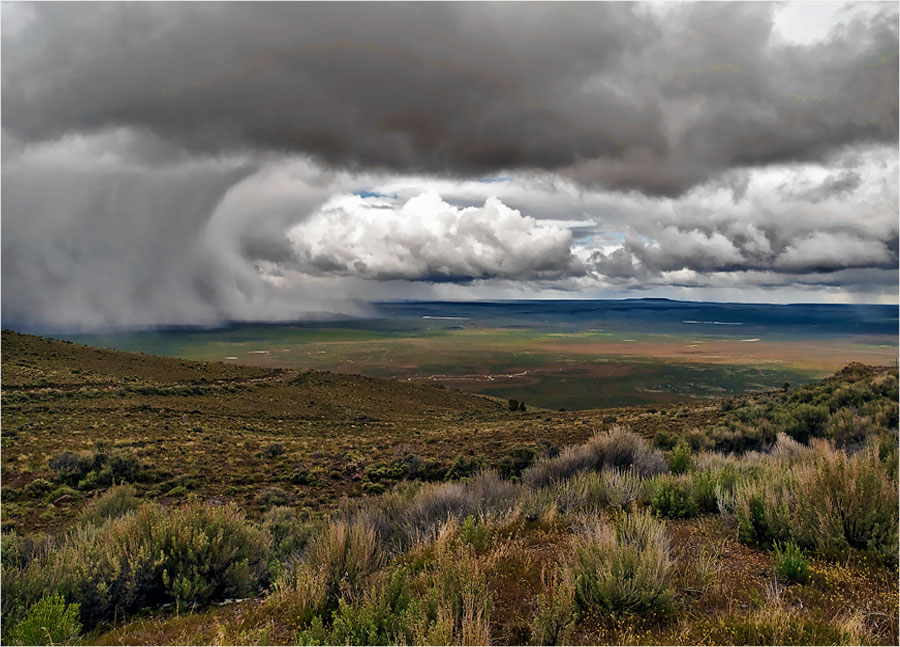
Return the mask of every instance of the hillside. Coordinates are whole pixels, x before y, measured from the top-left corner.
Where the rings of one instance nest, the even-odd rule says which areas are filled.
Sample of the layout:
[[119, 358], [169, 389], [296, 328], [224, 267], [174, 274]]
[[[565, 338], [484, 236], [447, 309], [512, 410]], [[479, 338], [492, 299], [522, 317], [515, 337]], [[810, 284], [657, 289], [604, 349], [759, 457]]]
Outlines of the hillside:
[[4, 331], [2, 337], [3, 639], [6, 644], [24, 640], [38, 601], [56, 618], [53, 643], [83, 641], [92, 644], [287, 644], [896, 644], [898, 639], [897, 534], [897, 369], [854, 364], [821, 382], [738, 398], [665, 406], [578, 411], [510, 410], [506, 402], [435, 386], [333, 374], [185, 361], [99, 349]]
[[246, 367], [214, 362], [194, 362], [95, 348], [3, 330], [2, 343], [4, 523], [16, 529], [63, 526], [84, 502], [81, 488], [58, 505], [47, 508], [43, 503], [57, 488], [45, 492], [29, 486], [35, 479], [54, 480], [47, 460], [62, 451], [83, 452], [122, 450], [147, 466], [136, 485], [147, 497], [179, 498], [189, 494], [237, 501], [253, 510], [260, 489], [270, 486], [282, 488], [286, 500], [316, 509], [345, 495], [358, 496], [378, 468], [415, 455], [440, 463], [432, 472], [438, 477], [457, 460], [495, 465], [513, 446], [553, 447], [586, 440], [598, 425], [624, 421], [639, 430], [650, 429], [671, 411], [680, 430], [706, 422], [717, 406], [638, 408], [587, 412], [509, 411], [506, 402], [435, 386], [338, 374]]

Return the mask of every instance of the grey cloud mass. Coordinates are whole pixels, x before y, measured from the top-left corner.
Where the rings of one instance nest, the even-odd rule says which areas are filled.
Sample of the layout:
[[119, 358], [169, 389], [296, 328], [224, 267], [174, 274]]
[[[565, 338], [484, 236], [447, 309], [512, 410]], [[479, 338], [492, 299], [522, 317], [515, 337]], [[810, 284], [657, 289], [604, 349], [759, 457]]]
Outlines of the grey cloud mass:
[[673, 196], [731, 167], [817, 159], [847, 143], [897, 141], [897, 6], [886, 5], [881, 16], [855, 19], [833, 31], [828, 41], [804, 47], [781, 41], [773, 31], [774, 5], [767, 3], [705, 3], [677, 5], [660, 14], [643, 4], [319, 3], [163, 3], [111, 4], [40, 3], [28, 6], [34, 18], [2, 40], [4, 129], [27, 141], [45, 140], [69, 131], [117, 126], [144, 128], [193, 152], [224, 152], [251, 148], [305, 153], [329, 163], [412, 172], [470, 175], [517, 168], [560, 170], [587, 184]]
[[381, 298], [480, 298], [506, 295], [675, 296], [789, 299], [896, 300], [898, 276], [898, 9], [896, 3], [870, 3], [863, 12], [848, 4], [826, 38], [802, 42], [787, 39], [776, 29], [777, 3], [110, 3], [3, 3], [2, 11], [2, 317], [4, 324], [55, 329], [214, 323], [234, 319], [289, 320], [325, 312], [360, 313], [366, 300]]

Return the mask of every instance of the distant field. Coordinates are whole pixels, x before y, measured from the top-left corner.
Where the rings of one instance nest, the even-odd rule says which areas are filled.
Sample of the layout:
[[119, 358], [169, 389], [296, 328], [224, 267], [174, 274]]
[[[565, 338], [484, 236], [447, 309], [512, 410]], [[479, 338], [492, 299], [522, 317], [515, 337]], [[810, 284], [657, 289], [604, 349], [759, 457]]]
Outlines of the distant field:
[[812, 381], [855, 361], [871, 364], [894, 364], [897, 356], [896, 309], [843, 309], [839, 306], [748, 306], [637, 302], [566, 302], [564, 307], [552, 302], [514, 302], [510, 304], [383, 304], [377, 318], [316, 324], [234, 325], [217, 329], [186, 328], [101, 335], [68, 335], [63, 338], [87, 344], [182, 358], [269, 367], [324, 370], [414, 381], [436, 381], [461, 390], [523, 400], [539, 407], [580, 409], [673, 402], [735, 394]]

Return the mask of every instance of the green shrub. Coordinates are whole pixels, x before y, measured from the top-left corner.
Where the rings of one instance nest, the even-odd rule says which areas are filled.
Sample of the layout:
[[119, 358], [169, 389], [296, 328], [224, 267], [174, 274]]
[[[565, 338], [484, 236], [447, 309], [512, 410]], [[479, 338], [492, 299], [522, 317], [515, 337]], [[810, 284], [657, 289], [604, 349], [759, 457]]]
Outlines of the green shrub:
[[433, 458], [424, 458], [420, 455], [408, 452], [405, 452], [391, 463], [398, 466], [402, 471], [402, 478], [413, 480], [417, 479], [425, 481], [436, 481], [444, 479], [447, 471], [446, 466], [438, 460]]
[[890, 564], [896, 564], [898, 548], [898, 496], [897, 483], [875, 449], [870, 447], [851, 456], [821, 443], [808, 461], [771, 471], [764, 475], [765, 480], [745, 483], [735, 489], [739, 539], [747, 544], [769, 547], [778, 542], [792, 541], [825, 557], [842, 558], [853, 552], [868, 553]]
[[527, 468], [534, 462], [536, 456], [536, 452], [532, 447], [518, 446], [510, 449], [497, 463], [497, 471], [501, 477], [506, 478], [518, 477]]
[[51, 537], [40, 533], [36, 534], [22, 535], [10, 530], [4, 530], [1, 538], [0, 554], [3, 568], [13, 570], [25, 568], [33, 559], [49, 550], [52, 544]]
[[720, 478], [722, 471], [717, 473], [710, 470], [704, 470], [691, 473], [691, 492], [700, 513], [715, 513], [719, 511], [717, 491], [722, 487], [729, 491], [734, 485], [730, 471], [724, 478]]
[[11, 633], [11, 638], [14, 644], [23, 645], [50, 645], [71, 643], [80, 635], [82, 625], [79, 621], [79, 607], [77, 603], [67, 605], [64, 598], [60, 595], [50, 595], [42, 599], [29, 608], [24, 619], [14, 627]]
[[718, 451], [737, 453], [743, 453], [749, 451], [761, 451], [770, 446], [776, 439], [777, 432], [773, 423], [764, 418], [758, 418], [751, 421], [744, 422], [729, 420], [713, 429], [708, 434], [714, 448]]
[[586, 527], [574, 541], [572, 558], [570, 564], [574, 577], [574, 595], [576, 604], [582, 615], [595, 611], [617, 615], [628, 613], [661, 613], [670, 609], [672, 600], [670, 589], [671, 567], [668, 543], [665, 536], [664, 524], [645, 513], [616, 516], [612, 525], [596, 522]]
[[405, 471], [403, 466], [399, 464], [390, 464], [379, 463], [368, 466], [363, 473], [363, 480], [374, 483], [387, 482], [395, 482], [401, 480], [405, 475]]
[[517, 411], [519, 408], [519, 401], [515, 399], [509, 399], [508, 403], [508, 407], [510, 411]]
[[57, 541], [56, 549], [44, 551], [22, 567], [4, 567], [3, 618], [7, 620], [21, 616], [23, 610], [46, 595], [56, 593], [80, 603], [81, 621], [89, 628], [102, 621], [110, 621], [125, 612], [166, 602], [192, 606], [227, 597], [248, 597], [264, 582], [269, 551], [269, 537], [246, 521], [233, 505], [220, 507], [197, 505], [168, 511], [157, 505], [146, 504], [137, 510], [98, 526], [87, 524], [78, 526]]
[[285, 451], [283, 444], [279, 443], [273, 443], [266, 446], [262, 451], [262, 456], [267, 459], [271, 460], [283, 455]]
[[789, 539], [788, 511], [783, 504], [783, 497], [775, 491], [775, 485], [752, 481], [744, 484], [735, 490], [735, 511], [738, 523], [738, 539], [747, 545], [764, 548], [772, 547], [775, 543]]
[[408, 633], [405, 614], [410, 602], [408, 584], [411, 574], [407, 566], [393, 569], [372, 586], [359, 604], [352, 604], [342, 597], [338, 602], [338, 607], [333, 613], [330, 627], [326, 627], [320, 616], [313, 619], [308, 628], [294, 635], [294, 643], [306, 645], [376, 645], [399, 644], [406, 641]]
[[807, 443], [811, 437], [821, 437], [824, 432], [824, 426], [829, 414], [828, 407], [810, 404], [800, 404], [776, 418], [776, 425], [781, 427], [781, 431], [801, 443]]
[[75, 500], [81, 497], [80, 493], [66, 485], [62, 485], [55, 488], [44, 496], [44, 502], [49, 504], [55, 502], [64, 496], [68, 496]]
[[492, 534], [491, 529], [485, 524], [478, 521], [474, 515], [469, 515], [461, 523], [459, 529], [459, 537], [461, 542], [465, 545], [469, 545], [477, 552], [483, 552], [489, 545]]
[[840, 386], [833, 392], [830, 402], [830, 407], [833, 412], [843, 407], [857, 408], [879, 396], [866, 382], [851, 382]]
[[324, 528], [324, 521], [317, 519], [312, 519], [292, 508], [284, 506], [278, 506], [270, 509], [264, 517], [263, 528], [270, 533], [272, 544], [272, 556], [274, 560], [282, 562], [296, 556], [301, 555], [313, 537]]
[[458, 455], [449, 468], [446, 473], [446, 480], [458, 480], [470, 476], [476, 472], [480, 468], [478, 461], [472, 457], [462, 455]]
[[532, 645], [554, 645], [567, 644], [571, 636], [575, 620], [575, 587], [570, 573], [563, 569], [555, 569], [548, 574], [547, 570], [542, 571], [542, 590], [538, 595], [536, 601], [536, 610], [530, 623]]
[[54, 471], [58, 481], [71, 485], [78, 485], [80, 489], [94, 489], [108, 486], [114, 482], [133, 482], [141, 476], [142, 465], [136, 456], [129, 450], [124, 448], [108, 451], [106, 444], [99, 445], [93, 453], [64, 451], [51, 457], [48, 462], [50, 469]]
[[669, 518], [688, 518], [697, 516], [699, 509], [693, 493], [691, 479], [683, 477], [658, 477], [650, 484], [651, 494], [650, 503], [652, 511], [659, 516]]
[[302, 624], [306, 628], [293, 636], [296, 644], [335, 644], [358, 645], [399, 644], [460, 644], [481, 645], [490, 644], [490, 615], [492, 603], [484, 570], [469, 550], [445, 543], [434, 547], [433, 555], [414, 572], [407, 566], [400, 566], [379, 577], [364, 597], [355, 600], [342, 597], [331, 614], [317, 614]]
[[118, 449], [111, 452], [107, 460], [106, 465], [113, 480], [118, 483], [129, 482], [133, 482], [138, 479], [142, 467], [140, 462], [136, 456], [130, 450], [124, 449]]
[[25, 489], [28, 494], [32, 496], [40, 497], [51, 491], [54, 487], [52, 483], [42, 478], [37, 478], [26, 486]]
[[48, 464], [50, 469], [55, 472], [57, 480], [70, 485], [75, 485], [86, 476], [89, 471], [99, 466], [94, 462], [94, 457], [87, 453], [83, 452], [77, 453], [69, 451], [65, 451], [55, 455], [49, 459]]
[[320, 534], [310, 541], [305, 551], [304, 560], [286, 571], [280, 582], [281, 587], [287, 589], [300, 589], [314, 587], [315, 591], [308, 591], [315, 603], [310, 610], [314, 614], [336, 609], [341, 597], [357, 601], [364, 590], [368, 577], [384, 563], [384, 555], [378, 543], [374, 529], [358, 522], [352, 523], [340, 520], [333, 522]]
[[271, 486], [263, 489], [256, 495], [255, 500], [258, 505], [264, 508], [269, 508], [275, 506], [282, 506], [288, 503], [290, 498], [287, 492], [281, 488], [276, 486]]
[[446, 543], [438, 543], [435, 547], [433, 559], [419, 577], [419, 584], [426, 594], [412, 599], [404, 615], [406, 642], [410, 644], [444, 644], [491, 645], [490, 619], [493, 603], [485, 569], [471, 550]]
[[387, 489], [383, 483], [377, 482], [363, 481], [362, 486], [363, 492], [369, 495], [378, 495], [384, 492]]
[[654, 435], [653, 443], [656, 448], [667, 451], [672, 450], [678, 440], [676, 438], [672, 433], [667, 430], [660, 430]]
[[296, 485], [310, 486], [314, 486], [318, 484], [320, 480], [320, 470], [309, 469], [298, 465], [293, 470], [289, 478], [290, 482]]
[[183, 485], [176, 485], [170, 489], [165, 492], [164, 496], [172, 498], [179, 498], [187, 496], [189, 494], [189, 490]]
[[825, 426], [825, 435], [839, 447], [844, 447], [863, 440], [866, 436], [871, 424], [870, 419], [858, 415], [854, 410], [847, 408], [840, 408], [829, 416]]
[[793, 499], [791, 522], [791, 534], [800, 544], [828, 557], [838, 558], [855, 551], [873, 554], [890, 564], [897, 564], [898, 549], [898, 489], [896, 479], [888, 477], [888, 471], [876, 452], [870, 449], [849, 456], [843, 452], [821, 448], [812, 463], [794, 468], [788, 490]]
[[798, 546], [793, 543], [782, 544], [776, 545], [773, 556], [774, 560], [774, 568], [776, 573], [783, 578], [791, 582], [798, 583], [802, 583], [808, 580], [809, 574], [809, 563]]
[[668, 460], [669, 469], [674, 474], [683, 474], [693, 468], [693, 460], [690, 446], [685, 442], [681, 440], [673, 449]]
[[88, 503], [79, 515], [79, 522], [90, 524], [101, 524], [110, 519], [119, 517], [138, 508], [140, 503], [136, 496], [136, 491], [132, 485], [121, 485], [110, 488], [107, 492]]

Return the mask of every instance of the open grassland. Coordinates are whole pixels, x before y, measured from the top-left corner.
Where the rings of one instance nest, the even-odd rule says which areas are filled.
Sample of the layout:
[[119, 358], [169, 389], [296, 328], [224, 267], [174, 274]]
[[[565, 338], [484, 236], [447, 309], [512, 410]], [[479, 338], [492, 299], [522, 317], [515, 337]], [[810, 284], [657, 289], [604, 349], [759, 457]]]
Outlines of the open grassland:
[[854, 365], [820, 382], [744, 396], [677, 404], [572, 412], [535, 409], [511, 411], [507, 402], [432, 385], [285, 369], [194, 362], [114, 352], [4, 332], [2, 342], [3, 643], [121, 644], [898, 644], [897, 370]]
[[820, 338], [780, 338], [750, 331], [746, 335], [666, 334], [641, 332], [640, 327], [628, 332], [598, 330], [553, 332], [536, 327], [492, 328], [469, 324], [462, 326], [439, 326], [410, 329], [369, 329], [248, 325], [218, 330], [176, 330], [78, 338], [87, 343], [198, 360], [265, 367], [338, 372], [426, 383], [439, 383], [468, 392], [521, 399], [546, 408], [588, 409], [635, 404], [662, 404], [770, 389], [787, 382], [797, 384], [817, 380], [853, 361], [874, 364], [892, 364], [897, 353], [896, 338], [876, 335]]

